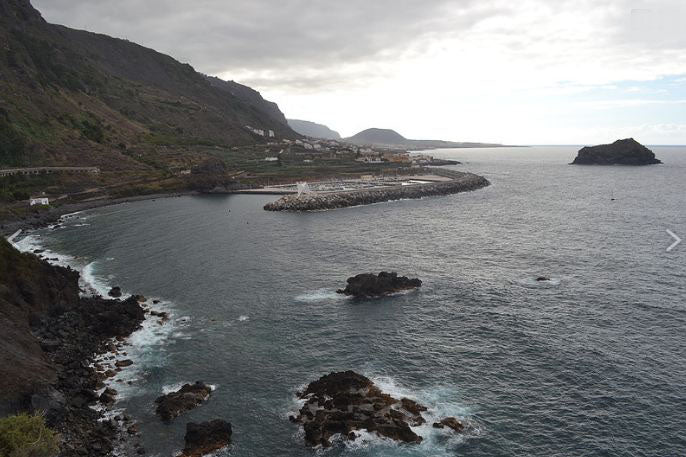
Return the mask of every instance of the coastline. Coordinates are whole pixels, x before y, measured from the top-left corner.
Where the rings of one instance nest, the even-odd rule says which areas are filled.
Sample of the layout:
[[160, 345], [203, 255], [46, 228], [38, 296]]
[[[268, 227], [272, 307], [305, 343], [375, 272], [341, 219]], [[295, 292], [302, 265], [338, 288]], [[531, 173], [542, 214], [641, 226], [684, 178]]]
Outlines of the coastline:
[[[150, 310], [142, 297], [133, 295], [121, 300], [94, 294], [84, 294], [79, 285], [80, 273], [70, 267], [57, 265], [31, 251], [22, 251], [11, 243], [0, 238], [0, 266], [7, 275], [0, 279], [0, 289], [5, 288], [5, 293], [0, 293], [0, 321], [5, 334], [0, 334], [0, 339], [7, 350], [2, 357], [8, 376], [0, 393], [0, 409], [5, 414], [28, 411], [45, 413], [46, 423], [62, 436], [61, 456], [107, 456], [123, 445], [135, 450], [141, 449], [135, 425], [126, 413], [110, 413], [115, 404], [117, 393], [112, 387], [111, 379], [132, 363], [117, 363], [130, 345], [129, 338], [144, 327]], [[22, 297], [23, 306], [17, 309], [7, 297]], [[28, 286], [32, 293], [26, 295], [21, 291]]]
[[186, 192], [177, 192], [157, 194], [142, 195], [129, 197], [115, 198], [106, 198], [69, 203], [51, 208], [47, 211], [24, 219], [0, 221], [0, 235], [6, 237], [16, 233], [19, 230], [25, 230], [41, 228], [56, 222], [64, 215], [101, 207], [111, 206], [126, 203], [167, 198], [171, 198], [201, 194], [196, 191], [188, 191]]

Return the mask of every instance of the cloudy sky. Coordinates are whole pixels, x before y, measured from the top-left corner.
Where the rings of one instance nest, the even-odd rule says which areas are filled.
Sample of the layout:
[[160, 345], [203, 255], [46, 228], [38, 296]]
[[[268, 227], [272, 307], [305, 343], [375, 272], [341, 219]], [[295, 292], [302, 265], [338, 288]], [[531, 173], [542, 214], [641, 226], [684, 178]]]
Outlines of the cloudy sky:
[[288, 117], [322, 122], [348, 136], [368, 127], [394, 128], [407, 137], [526, 144], [584, 144], [602, 142], [630, 136], [648, 144], [686, 144], [686, 0], [182, 0], [32, 0], [48, 21], [128, 39], [189, 62], [199, 71], [248, 84], [279, 104]]

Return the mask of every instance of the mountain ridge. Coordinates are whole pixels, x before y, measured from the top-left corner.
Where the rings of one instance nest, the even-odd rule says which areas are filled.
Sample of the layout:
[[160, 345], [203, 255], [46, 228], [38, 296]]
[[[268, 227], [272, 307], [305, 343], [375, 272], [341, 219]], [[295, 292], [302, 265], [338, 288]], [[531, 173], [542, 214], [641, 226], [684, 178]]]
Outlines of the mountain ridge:
[[501, 147], [505, 145], [493, 143], [465, 142], [456, 142], [440, 140], [419, 140], [407, 139], [396, 131], [391, 129], [369, 128], [343, 140], [362, 146], [376, 146], [397, 147], [421, 149], [456, 148], [489, 147]]
[[295, 119], [288, 119], [288, 124], [293, 130], [302, 135], [316, 138], [336, 140], [340, 140], [341, 136], [338, 132], [329, 128], [328, 126], [310, 121]]
[[185, 161], [193, 161], [195, 148], [216, 144], [229, 146], [251, 144], [267, 141], [247, 129], [247, 125], [259, 129], [272, 130], [282, 138], [297, 138], [298, 134], [288, 127], [285, 117], [276, 104], [263, 99], [259, 92], [237, 83], [207, 76], [165, 54], [128, 41], [100, 34], [47, 23], [28, 0], [4, 0], [0, 6], [0, 39], [7, 43], [0, 55], [0, 166], [65, 165], [77, 163], [115, 169], [145, 169], [166, 167], [164, 146], [185, 146]]

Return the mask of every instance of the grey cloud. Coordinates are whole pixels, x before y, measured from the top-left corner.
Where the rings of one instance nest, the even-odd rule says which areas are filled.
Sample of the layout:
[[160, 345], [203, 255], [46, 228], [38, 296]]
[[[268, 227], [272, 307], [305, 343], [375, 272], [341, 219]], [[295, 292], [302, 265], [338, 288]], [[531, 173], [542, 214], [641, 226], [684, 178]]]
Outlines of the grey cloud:
[[129, 39], [172, 55], [178, 59], [192, 64], [201, 71], [215, 73], [237, 70], [250, 71], [271, 71], [298, 67], [322, 70], [333, 68], [341, 62], [353, 63], [394, 57], [405, 52], [422, 52], [417, 47], [423, 38], [440, 32], [451, 33], [468, 29], [489, 13], [482, 5], [487, 2], [475, 0], [325, 0], [147, 0], [143, 2], [136, 0], [34, 0], [34, 4], [49, 21]]

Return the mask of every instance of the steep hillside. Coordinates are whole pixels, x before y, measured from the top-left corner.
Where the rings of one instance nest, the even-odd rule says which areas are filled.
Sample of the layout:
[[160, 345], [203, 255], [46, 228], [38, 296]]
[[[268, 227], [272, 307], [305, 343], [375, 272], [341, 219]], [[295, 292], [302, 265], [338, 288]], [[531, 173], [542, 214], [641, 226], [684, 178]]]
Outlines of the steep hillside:
[[292, 119], [288, 119], [288, 124], [293, 130], [302, 135], [315, 138], [329, 139], [336, 140], [340, 140], [341, 138], [340, 134], [325, 125], [315, 123], [310, 121]]
[[7, 414], [23, 407], [27, 401], [26, 396], [55, 381], [55, 371], [48, 361], [37, 340], [31, 334], [30, 325], [49, 312], [71, 303], [78, 301], [77, 273], [57, 267], [50, 266], [31, 254], [19, 254], [4, 238], [0, 236], [0, 345], [3, 349], [0, 353], [0, 365], [3, 369], [4, 376], [0, 376], [0, 415]]
[[165, 167], [165, 146], [183, 146], [191, 155], [195, 147], [218, 145], [225, 146], [252, 144], [266, 140], [246, 130], [246, 125], [275, 131], [278, 137], [298, 137], [287, 125], [285, 118], [276, 105], [263, 99], [258, 92], [234, 82], [226, 82], [200, 74], [189, 65], [180, 63], [168, 56], [127, 41], [46, 23], [28, 0], [3, 0], [0, 4], [0, 40], [5, 44], [0, 50], [0, 166], [53, 165], [98, 165], [107, 169], [142, 170]]

